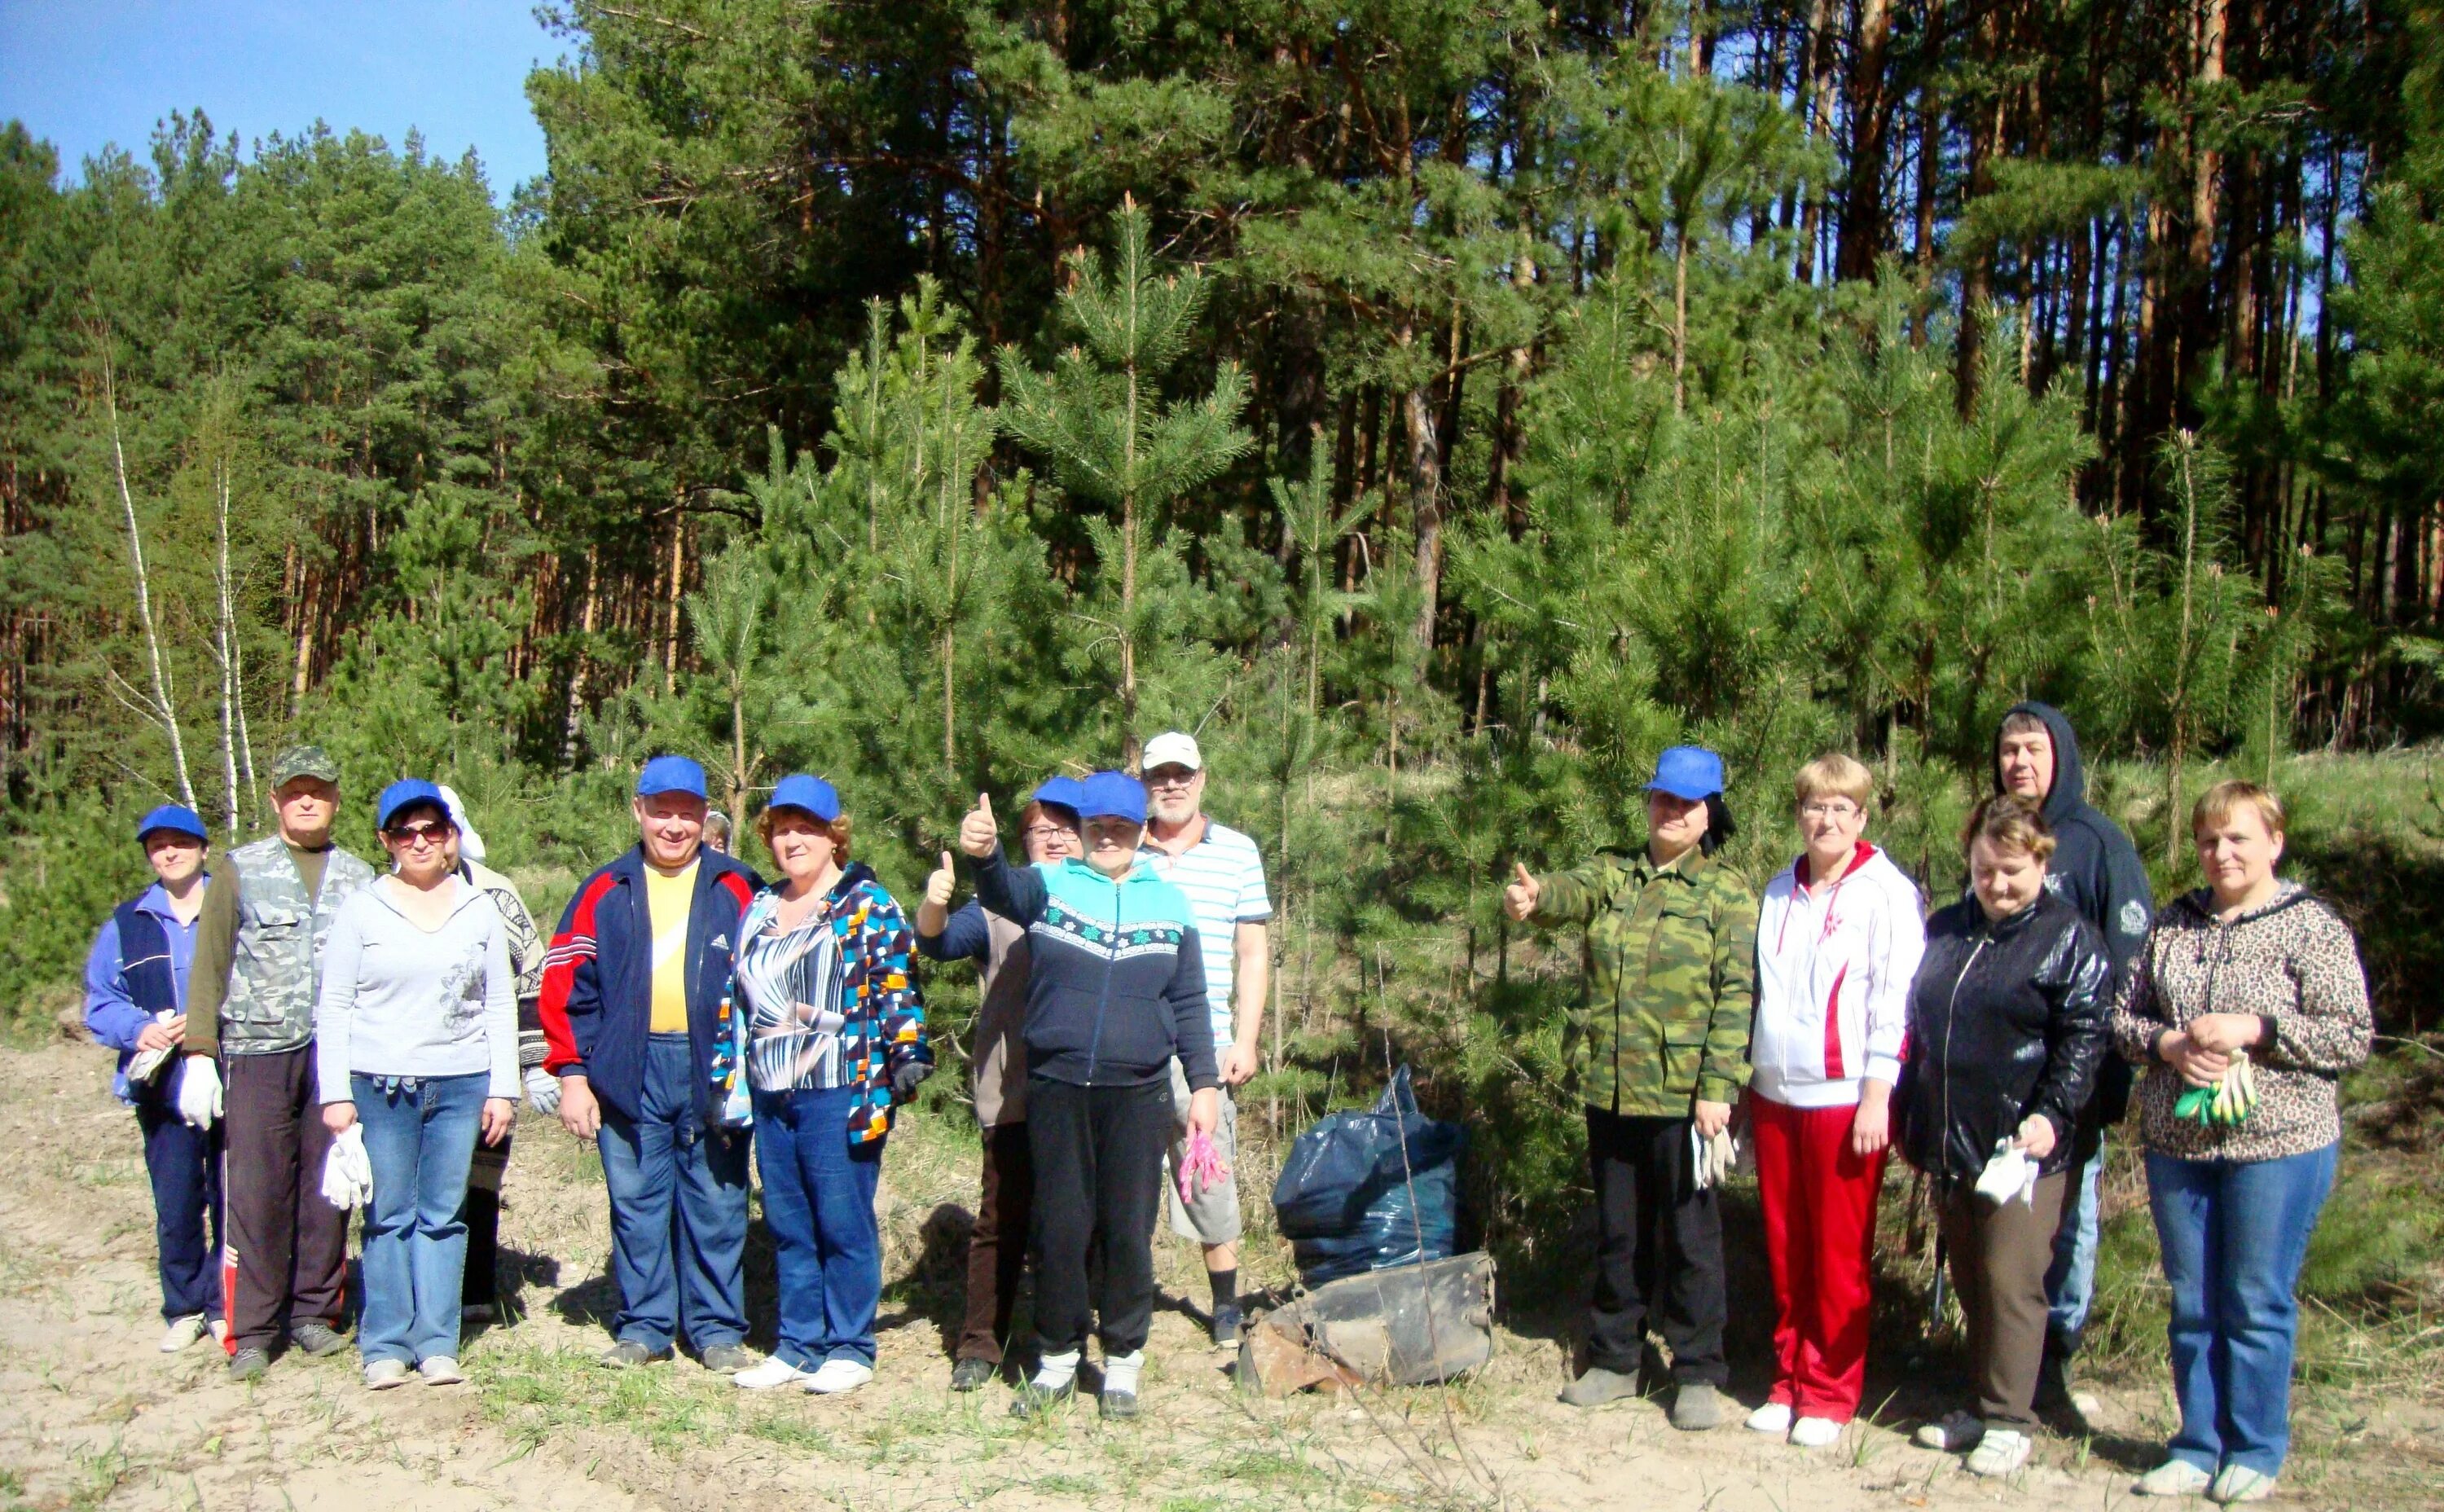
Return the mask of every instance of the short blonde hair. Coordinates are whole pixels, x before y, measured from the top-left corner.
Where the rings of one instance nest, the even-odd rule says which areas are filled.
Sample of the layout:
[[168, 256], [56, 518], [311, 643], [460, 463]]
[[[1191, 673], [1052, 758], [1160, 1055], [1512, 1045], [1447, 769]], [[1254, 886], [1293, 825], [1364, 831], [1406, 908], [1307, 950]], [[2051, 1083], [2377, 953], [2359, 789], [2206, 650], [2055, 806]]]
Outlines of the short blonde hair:
[[1868, 808], [1874, 792], [1873, 776], [1868, 767], [1845, 753], [1835, 751], [1824, 753], [1799, 769], [1794, 782], [1794, 805], [1802, 805], [1818, 797], [1839, 797], [1848, 799], [1863, 812]]
[[2041, 863], [2050, 860], [2057, 842], [2038, 805], [2015, 795], [2004, 794], [1985, 798], [1972, 812], [1960, 839], [1964, 854], [1981, 838], [1998, 850], [2014, 851], [2029, 855]]
[[825, 821], [806, 810], [793, 805], [771, 805], [762, 810], [754, 823], [755, 833], [768, 849], [772, 846], [776, 815], [784, 812], [805, 819], [818, 833], [825, 835], [833, 843], [837, 862], [844, 867], [851, 858], [852, 828], [850, 818], [844, 813]]
[[2191, 825], [2194, 841], [2201, 831], [2224, 824], [2235, 810], [2246, 806], [2254, 810], [2270, 837], [2286, 834], [2287, 816], [2282, 802], [2272, 791], [2257, 784], [2236, 779], [2216, 783], [2200, 797], [2194, 807]]

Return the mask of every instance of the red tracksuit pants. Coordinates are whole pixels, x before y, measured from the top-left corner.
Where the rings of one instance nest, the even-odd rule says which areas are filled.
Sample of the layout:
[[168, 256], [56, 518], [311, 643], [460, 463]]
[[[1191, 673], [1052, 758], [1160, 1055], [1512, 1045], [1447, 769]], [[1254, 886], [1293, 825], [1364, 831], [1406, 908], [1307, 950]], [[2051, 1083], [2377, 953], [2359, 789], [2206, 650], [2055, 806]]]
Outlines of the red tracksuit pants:
[[1777, 1305], [1774, 1339], [1777, 1371], [1769, 1400], [1790, 1405], [1795, 1414], [1845, 1423], [1854, 1417], [1861, 1402], [1871, 1312], [1871, 1263], [1878, 1201], [1885, 1156], [1860, 1157], [1849, 1147], [1855, 1106], [1801, 1110], [1751, 1096], [1751, 1122], [1765, 1233]]

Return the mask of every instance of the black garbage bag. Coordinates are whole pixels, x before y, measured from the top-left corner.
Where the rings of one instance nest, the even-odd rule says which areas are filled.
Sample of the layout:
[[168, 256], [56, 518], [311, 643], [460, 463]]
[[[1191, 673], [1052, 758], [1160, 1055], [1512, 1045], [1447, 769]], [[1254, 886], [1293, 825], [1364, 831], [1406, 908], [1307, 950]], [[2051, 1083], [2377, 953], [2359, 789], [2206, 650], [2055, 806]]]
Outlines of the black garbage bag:
[[1280, 1231], [1290, 1240], [1303, 1282], [1311, 1287], [1362, 1272], [1448, 1258], [1455, 1248], [1458, 1160], [1467, 1139], [1459, 1124], [1424, 1117], [1416, 1108], [1409, 1068], [1403, 1065], [1371, 1112], [1329, 1115], [1297, 1138], [1276, 1184], [1274, 1201]]

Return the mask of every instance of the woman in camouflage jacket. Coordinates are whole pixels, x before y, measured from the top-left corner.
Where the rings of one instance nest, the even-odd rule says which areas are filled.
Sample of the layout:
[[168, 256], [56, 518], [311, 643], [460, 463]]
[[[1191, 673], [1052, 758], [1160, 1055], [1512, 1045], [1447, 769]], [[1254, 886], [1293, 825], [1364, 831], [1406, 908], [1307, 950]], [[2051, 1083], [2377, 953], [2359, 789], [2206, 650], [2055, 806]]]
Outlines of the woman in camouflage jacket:
[[1634, 1392], [1649, 1312], [1671, 1350], [1676, 1392], [1670, 1421], [1683, 1429], [1712, 1429], [1723, 1420], [1725, 1288], [1720, 1221], [1712, 1184], [1703, 1179], [1699, 1152], [1726, 1133], [1732, 1100], [1748, 1079], [1747, 1046], [1752, 1009], [1757, 897], [1747, 881], [1713, 854], [1731, 834], [1721, 759], [1703, 747], [1678, 747], [1664, 751], [1648, 789], [1649, 842], [1638, 853], [1602, 853], [1580, 867], [1538, 878], [1520, 865], [1504, 899], [1510, 917], [1547, 926], [1584, 925], [1585, 992], [1571, 1021], [1572, 1071], [1583, 1102], [1600, 1233], [1587, 1370], [1562, 1395], [1571, 1405], [1591, 1406]]

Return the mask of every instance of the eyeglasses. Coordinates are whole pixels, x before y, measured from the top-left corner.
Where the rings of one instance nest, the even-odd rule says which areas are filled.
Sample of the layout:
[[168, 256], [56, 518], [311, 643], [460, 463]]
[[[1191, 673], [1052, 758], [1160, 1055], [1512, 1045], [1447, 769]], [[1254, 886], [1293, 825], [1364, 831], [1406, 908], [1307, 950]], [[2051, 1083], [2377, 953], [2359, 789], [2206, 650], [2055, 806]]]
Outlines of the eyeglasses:
[[1144, 774], [1145, 784], [1150, 788], [1186, 787], [1194, 782], [1197, 774], [1194, 770], [1176, 767], [1163, 767]]
[[446, 824], [424, 823], [392, 828], [385, 832], [392, 840], [411, 848], [444, 845], [453, 832], [453, 827]]
[[1074, 832], [1065, 826], [1051, 824], [1038, 824], [1026, 827], [1022, 833], [1026, 839], [1041, 841], [1046, 841], [1071, 836]]
[[1813, 820], [1846, 820], [1863, 812], [1856, 805], [1846, 802], [1811, 802], [1801, 805], [1800, 812], [1803, 817]]

